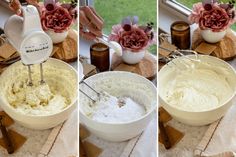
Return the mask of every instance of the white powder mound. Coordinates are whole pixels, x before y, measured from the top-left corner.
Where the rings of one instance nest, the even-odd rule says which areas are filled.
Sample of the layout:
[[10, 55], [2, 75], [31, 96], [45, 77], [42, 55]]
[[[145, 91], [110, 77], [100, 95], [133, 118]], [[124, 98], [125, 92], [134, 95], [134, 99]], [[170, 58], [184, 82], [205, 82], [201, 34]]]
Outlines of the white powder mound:
[[102, 93], [100, 99], [98, 100], [93, 104], [90, 104], [94, 106], [94, 111], [91, 116], [93, 120], [101, 122], [113, 123], [126, 122], [134, 120], [139, 118], [145, 115], [146, 111], [143, 105], [141, 105], [135, 102], [135, 101], [128, 97], [121, 98], [119, 99], [116, 97], [112, 96], [107, 93]]

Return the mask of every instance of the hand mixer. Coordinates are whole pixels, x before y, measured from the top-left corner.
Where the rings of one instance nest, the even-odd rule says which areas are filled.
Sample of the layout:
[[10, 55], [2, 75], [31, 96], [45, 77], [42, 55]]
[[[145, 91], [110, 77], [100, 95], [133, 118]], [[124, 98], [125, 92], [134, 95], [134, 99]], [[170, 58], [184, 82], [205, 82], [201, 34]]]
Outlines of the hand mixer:
[[6, 36], [8, 40], [11, 44], [20, 54], [21, 60], [24, 65], [28, 66], [28, 74], [29, 80], [28, 85], [32, 86], [31, 65], [38, 64], [40, 64], [40, 68], [41, 84], [45, 83], [43, 76], [43, 65], [42, 65], [49, 57], [52, 51], [53, 47], [52, 41], [50, 37], [44, 32], [41, 26], [40, 17], [38, 11], [34, 6], [30, 5], [26, 6], [23, 6], [22, 9], [23, 16], [22, 17], [15, 15], [11, 16], [6, 22], [4, 27], [4, 31]]

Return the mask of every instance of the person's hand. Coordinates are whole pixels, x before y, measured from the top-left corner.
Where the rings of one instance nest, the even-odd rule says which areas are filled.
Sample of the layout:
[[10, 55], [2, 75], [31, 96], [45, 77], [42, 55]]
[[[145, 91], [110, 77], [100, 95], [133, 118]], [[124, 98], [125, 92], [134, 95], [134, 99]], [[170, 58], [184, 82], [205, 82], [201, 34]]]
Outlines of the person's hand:
[[95, 8], [93, 8], [89, 6], [81, 6], [79, 10], [79, 18], [80, 25], [79, 23], [80, 31], [80, 36], [88, 40], [93, 40], [97, 37], [101, 37], [102, 35], [102, 30], [104, 22], [102, 18], [98, 15], [94, 9]]
[[[17, 15], [21, 15], [21, 2], [20, 4], [19, 0], [10, 0], [9, 6], [13, 12], [14, 11]], [[38, 0], [26, 0], [27, 3], [33, 5], [37, 7], [40, 6], [38, 4]]]

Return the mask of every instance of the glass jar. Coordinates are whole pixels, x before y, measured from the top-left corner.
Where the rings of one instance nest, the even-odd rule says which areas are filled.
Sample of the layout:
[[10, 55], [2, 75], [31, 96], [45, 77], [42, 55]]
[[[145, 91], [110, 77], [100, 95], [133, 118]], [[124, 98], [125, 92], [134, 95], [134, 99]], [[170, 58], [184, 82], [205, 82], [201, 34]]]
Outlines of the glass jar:
[[189, 49], [190, 47], [190, 28], [189, 24], [183, 21], [178, 21], [174, 22], [171, 26], [171, 38], [172, 44], [173, 44], [179, 48], [180, 49]]
[[96, 43], [92, 45], [91, 45], [90, 49], [90, 53], [91, 63], [92, 64], [101, 72], [106, 71], [108, 71], [110, 67], [109, 47], [106, 45], [102, 43]]

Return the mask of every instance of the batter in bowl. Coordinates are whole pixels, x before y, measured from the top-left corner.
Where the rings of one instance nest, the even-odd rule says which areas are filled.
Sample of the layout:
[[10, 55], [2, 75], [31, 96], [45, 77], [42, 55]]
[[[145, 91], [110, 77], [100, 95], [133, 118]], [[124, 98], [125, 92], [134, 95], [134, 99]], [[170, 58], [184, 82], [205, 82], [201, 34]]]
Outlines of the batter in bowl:
[[1, 89], [5, 96], [9, 104], [13, 107], [19, 112], [29, 115], [47, 115], [54, 114], [59, 112], [71, 104], [72, 99], [76, 96], [76, 80], [73, 71], [66, 69], [61, 68], [56, 65], [48, 64], [47, 65], [47, 61], [44, 65], [44, 73], [45, 83], [41, 84], [40, 81], [40, 74], [39, 65], [32, 65], [32, 74], [33, 86], [28, 86], [28, 81], [27, 68], [20, 63], [17, 62], [18, 66], [10, 66], [8, 72], [5, 76], [8, 76], [1, 79], [0, 85]]
[[227, 79], [227, 75], [228, 69], [219, 66], [219, 67], [206, 63], [198, 63], [192, 62], [193, 66], [190, 66], [193, 68], [188, 68], [179, 70], [177, 66], [173, 67], [176, 75], [171, 77], [174, 79], [170, 79], [166, 86], [164, 90], [165, 92], [164, 94], [166, 102], [167, 102], [171, 105], [176, 107], [182, 110], [191, 111], [203, 111], [211, 109], [216, 107], [224, 103], [227, 99], [233, 95], [233, 90], [230, 85]]

